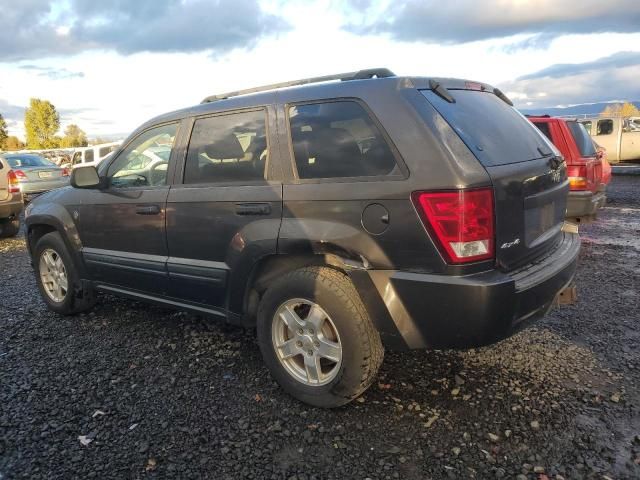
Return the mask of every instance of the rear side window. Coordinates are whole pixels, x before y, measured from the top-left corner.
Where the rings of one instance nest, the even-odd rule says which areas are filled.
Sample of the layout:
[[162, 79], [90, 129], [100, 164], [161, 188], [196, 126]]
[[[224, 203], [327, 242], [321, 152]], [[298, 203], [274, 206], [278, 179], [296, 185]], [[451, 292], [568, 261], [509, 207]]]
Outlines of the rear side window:
[[92, 162], [94, 159], [94, 153], [93, 149], [90, 149], [85, 151], [85, 162]]
[[552, 141], [549, 124], [545, 122], [539, 123], [534, 121], [534, 125], [551, 141]]
[[449, 91], [455, 99], [455, 103], [449, 103], [430, 90], [421, 90], [422, 93], [438, 112], [457, 133], [467, 146], [484, 166], [496, 166], [536, 159], [552, 153], [554, 149], [542, 134], [521, 114], [492, 93], [473, 90], [452, 90]]
[[594, 144], [591, 138], [582, 124], [572, 121], [568, 121], [567, 125], [570, 130], [573, 137], [580, 153], [582, 157], [587, 157], [596, 156], [596, 152]]
[[599, 120], [597, 123], [597, 135], [608, 135], [612, 133], [613, 131], [613, 121], [609, 119], [605, 119], [607, 120]]
[[265, 110], [237, 113], [199, 119], [195, 121], [188, 149], [185, 170], [184, 183], [189, 184], [240, 182], [263, 180], [268, 152], [266, 132]]
[[299, 178], [303, 179], [318, 178], [367, 177], [388, 175], [397, 171], [395, 157], [379, 129], [362, 106], [353, 100], [291, 106], [289, 112], [292, 146]]

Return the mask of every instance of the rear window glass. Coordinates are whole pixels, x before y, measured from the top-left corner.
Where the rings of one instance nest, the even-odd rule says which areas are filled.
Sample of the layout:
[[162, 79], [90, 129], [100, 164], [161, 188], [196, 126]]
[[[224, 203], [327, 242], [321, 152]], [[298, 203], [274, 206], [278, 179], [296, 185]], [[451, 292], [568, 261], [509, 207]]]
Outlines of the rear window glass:
[[540, 158], [551, 153], [555, 150], [542, 134], [521, 114], [492, 93], [469, 90], [452, 90], [450, 92], [455, 99], [456, 103], [449, 103], [430, 90], [422, 90], [421, 92], [440, 114], [458, 134], [467, 146], [484, 166], [497, 166]]
[[575, 122], [570, 121], [566, 123], [571, 132], [579, 151], [582, 157], [586, 157], [595, 156], [596, 152], [594, 144], [591, 138], [582, 124]]
[[57, 165], [49, 161], [42, 157], [35, 155], [23, 155], [21, 156], [17, 156], [5, 157], [12, 169], [13, 168], [40, 167], [53, 167]]

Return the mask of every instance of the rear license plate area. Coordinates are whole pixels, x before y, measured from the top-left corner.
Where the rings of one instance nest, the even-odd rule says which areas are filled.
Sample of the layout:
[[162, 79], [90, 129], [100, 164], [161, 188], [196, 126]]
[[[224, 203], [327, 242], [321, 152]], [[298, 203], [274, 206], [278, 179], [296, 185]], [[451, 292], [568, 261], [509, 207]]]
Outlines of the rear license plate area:
[[51, 178], [52, 176], [52, 172], [39, 172], [39, 178]]
[[551, 201], [551, 202], [525, 210], [525, 243], [528, 248], [537, 243], [536, 241], [548, 232], [561, 225], [564, 219], [564, 210], [561, 203]]

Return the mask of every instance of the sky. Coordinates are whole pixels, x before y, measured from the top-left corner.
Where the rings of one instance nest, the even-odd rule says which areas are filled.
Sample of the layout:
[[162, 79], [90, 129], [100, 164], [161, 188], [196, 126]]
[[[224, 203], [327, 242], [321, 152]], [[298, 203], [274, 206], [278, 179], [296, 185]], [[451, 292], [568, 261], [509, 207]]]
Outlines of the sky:
[[0, 0], [0, 112], [7, 121], [10, 134], [24, 138], [24, 109], [32, 96], [51, 101], [60, 112], [62, 128], [71, 123], [77, 124], [91, 137], [124, 136], [152, 116], [201, 102], [208, 95], [282, 81], [385, 66], [399, 75], [457, 77], [487, 82], [502, 89], [518, 107], [530, 109], [606, 101], [640, 100], [640, 0], [358, 0], [99, 0]]

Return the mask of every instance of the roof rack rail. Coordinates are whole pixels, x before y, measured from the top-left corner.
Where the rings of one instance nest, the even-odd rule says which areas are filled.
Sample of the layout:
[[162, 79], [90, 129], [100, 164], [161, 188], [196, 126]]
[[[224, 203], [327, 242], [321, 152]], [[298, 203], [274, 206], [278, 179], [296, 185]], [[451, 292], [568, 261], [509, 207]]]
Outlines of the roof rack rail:
[[206, 97], [201, 103], [208, 103], [241, 95], [255, 93], [293, 86], [299, 86], [313, 83], [317, 83], [338, 80], [342, 81], [357, 80], [376, 78], [383, 78], [396, 76], [393, 72], [386, 68], [374, 68], [372, 69], [366, 69], [352, 72], [309, 78], [279, 83], [230, 92]]

